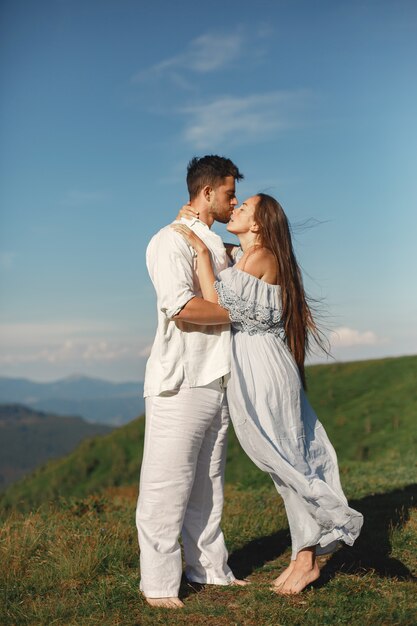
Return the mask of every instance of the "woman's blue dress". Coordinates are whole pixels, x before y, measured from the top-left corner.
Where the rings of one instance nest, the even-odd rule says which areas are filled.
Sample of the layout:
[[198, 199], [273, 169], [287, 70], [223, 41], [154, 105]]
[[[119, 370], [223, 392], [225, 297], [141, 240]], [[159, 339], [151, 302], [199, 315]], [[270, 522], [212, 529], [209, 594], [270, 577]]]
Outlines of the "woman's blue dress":
[[341, 486], [336, 454], [321, 423], [310, 405], [302, 386], [296, 363], [285, 342], [281, 320], [282, 304], [280, 286], [269, 284], [235, 267], [229, 267], [221, 272], [215, 284], [220, 305], [229, 311], [232, 324], [232, 357], [231, 376], [227, 389], [227, 394], [231, 418], [238, 438], [245, 452], [260, 469], [269, 473], [285, 503], [292, 540], [292, 559], [302, 548], [317, 545], [317, 554], [325, 554], [334, 550], [340, 540], [351, 546], [359, 534], [363, 521], [362, 514], [349, 507]]

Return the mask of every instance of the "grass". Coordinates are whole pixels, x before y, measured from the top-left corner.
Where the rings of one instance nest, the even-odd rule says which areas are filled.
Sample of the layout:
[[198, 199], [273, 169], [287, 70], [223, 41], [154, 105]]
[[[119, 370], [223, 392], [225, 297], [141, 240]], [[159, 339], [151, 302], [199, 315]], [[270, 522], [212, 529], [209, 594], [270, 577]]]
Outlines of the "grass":
[[417, 613], [414, 600], [416, 568], [413, 552], [417, 544], [417, 486], [408, 484], [409, 474], [386, 475], [386, 483], [395, 486], [387, 490], [379, 483], [367, 485], [363, 476], [362, 492], [374, 487], [375, 493], [351, 500], [352, 505], [364, 513], [366, 521], [361, 537], [353, 548], [344, 548], [322, 563], [322, 576], [318, 583], [297, 598], [278, 597], [269, 590], [269, 583], [289, 560], [289, 537], [283, 505], [267, 481], [262, 489], [243, 489], [227, 485], [223, 527], [230, 552], [229, 562], [237, 575], [248, 577], [253, 584], [245, 588], [190, 585], [184, 582], [180, 591], [187, 607], [179, 612], [150, 609], [138, 592], [139, 579], [136, 536], [133, 520], [136, 497], [135, 488], [111, 488], [100, 496], [66, 500], [54, 505], [45, 505], [29, 515], [13, 512], [4, 522], [1, 537], [1, 624], [129, 625], [180, 624], [230, 625], [343, 624], [417, 624]]
[[350, 460], [400, 459], [404, 452], [417, 447], [417, 431], [415, 424], [417, 401], [417, 356], [406, 357], [316, 366], [308, 369], [309, 395], [311, 402], [334, 444], [340, 458]]
[[238, 577], [248, 577], [252, 584], [244, 588], [190, 585], [184, 581], [180, 590], [186, 606], [182, 611], [152, 610], [139, 594], [138, 550], [134, 518], [140, 450], [143, 442], [143, 420], [139, 420], [105, 437], [82, 444], [76, 452], [39, 470], [34, 476], [11, 488], [4, 497], [0, 540], [0, 625], [157, 625], [264, 626], [353, 624], [358, 626], [417, 625], [415, 596], [417, 536], [417, 469], [415, 455], [413, 418], [417, 410], [415, 377], [417, 357], [364, 363], [323, 366], [310, 369], [310, 398], [338, 449], [342, 482], [351, 505], [362, 512], [366, 520], [360, 537], [352, 548], [343, 548], [322, 562], [322, 573], [319, 581], [298, 597], [286, 598], [271, 593], [269, 583], [285, 566], [290, 556], [290, 541], [284, 507], [269, 479], [246, 460], [231, 432], [223, 527], [233, 570]]

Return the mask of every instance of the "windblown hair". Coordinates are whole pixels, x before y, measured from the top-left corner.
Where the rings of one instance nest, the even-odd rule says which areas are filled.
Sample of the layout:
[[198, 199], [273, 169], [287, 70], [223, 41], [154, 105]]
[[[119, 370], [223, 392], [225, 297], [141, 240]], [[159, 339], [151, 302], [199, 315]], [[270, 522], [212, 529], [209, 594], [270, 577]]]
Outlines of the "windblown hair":
[[317, 344], [324, 352], [328, 353], [323, 336], [315, 323], [303, 284], [302, 275], [294, 253], [289, 223], [283, 209], [277, 200], [266, 194], [261, 193], [256, 195], [259, 199], [256, 205], [254, 219], [259, 228], [258, 234], [260, 244], [271, 251], [276, 258], [278, 273], [278, 282], [281, 288], [283, 309], [282, 318], [287, 344], [293, 355], [299, 370], [304, 389], [306, 386], [304, 363], [306, 354], [309, 349], [309, 338], [313, 338]]
[[235, 164], [230, 159], [214, 155], [207, 155], [201, 158], [197, 157], [192, 158], [187, 167], [187, 184], [190, 200], [193, 200], [205, 186], [209, 185], [214, 189], [220, 185], [225, 177], [232, 176], [236, 180], [240, 180], [244, 178], [243, 174], [239, 170]]

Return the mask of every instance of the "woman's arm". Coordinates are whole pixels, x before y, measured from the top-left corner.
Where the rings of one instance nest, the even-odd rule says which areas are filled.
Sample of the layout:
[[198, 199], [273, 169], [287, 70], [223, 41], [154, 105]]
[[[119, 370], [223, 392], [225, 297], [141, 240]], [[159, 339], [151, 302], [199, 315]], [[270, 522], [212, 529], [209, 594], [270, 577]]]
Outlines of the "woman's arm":
[[218, 296], [214, 286], [216, 280], [211, 263], [210, 253], [207, 248], [197, 253], [197, 264], [199, 281], [204, 300], [213, 303], [218, 303]]
[[194, 297], [186, 303], [179, 313], [171, 319], [187, 322], [194, 324], [207, 325], [216, 325], [230, 323], [229, 312], [217, 304], [210, 302], [198, 297]]
[[184, 224], [174, 224], [170, 227], [183, 236], [189, 244], [193, 247], [197, 254], [197, 258], [198, 276], [200, 285], [204, 300], [217, 304], [218, 298], [214, 285], [216, 278], [213, 271], [211, 263], [210, 253], [207, 247], [204, 243], [189, 227]]

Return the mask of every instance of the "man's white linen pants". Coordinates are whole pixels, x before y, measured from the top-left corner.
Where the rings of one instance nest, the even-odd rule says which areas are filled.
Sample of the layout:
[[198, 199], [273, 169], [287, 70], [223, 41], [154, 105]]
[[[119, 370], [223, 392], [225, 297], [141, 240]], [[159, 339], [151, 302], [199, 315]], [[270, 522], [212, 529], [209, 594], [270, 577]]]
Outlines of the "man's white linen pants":
[[185, 573], [188, 580], [200, 583], [227, 585], [235, 578], [227, 564], [228, 555], [220, 525], [223, 506], [223, 491], [229, 414], [224, 390], [218, 380], [204, 387], [183, 388], [178, 391], [146, 398], [146, 418], [145, 441], [136, 518], [140, 550], [141, 579], [140, 588], [146, 597], [177, 597], [182, 573], [181, 550], [178, 539], [182, 535], [186, 566]]

